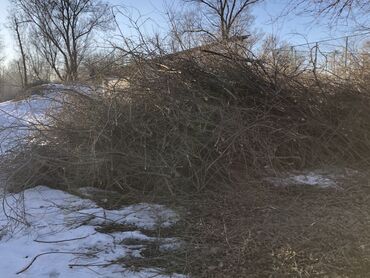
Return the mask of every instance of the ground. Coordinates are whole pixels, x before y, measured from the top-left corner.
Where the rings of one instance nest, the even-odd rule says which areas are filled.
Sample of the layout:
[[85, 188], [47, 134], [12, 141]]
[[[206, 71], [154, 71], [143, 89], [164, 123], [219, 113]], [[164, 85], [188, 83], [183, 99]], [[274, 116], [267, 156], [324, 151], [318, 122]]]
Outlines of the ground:
[[[146, 235], [144, 231], [155, 231], [172, 227], [179, 220], [179, 216], [176, 212], [161, 205], [142, 203], [124, 207], [116, 210], [107, 210], [96, 205], [93, 201], [75, 196], [62, 191], [53, 189], [43, 186], [39, 186], [16, 194], [8, 194], [3, 200], [3, 209], [0, 214], [1, 239], [0, 244], [0, 267], [2, 277], [15, 277], [17, 274], [22, 277], [119, 277], [185, 277], [180, 275], [161, 275], [163, 271], [157, 268], [144, 267], [139, 269], [132, 268], [124, 259], [139, 260], [145, 257], [141, 254], [151, 246], [155, 245], [159, 252], [171, 251], [181, 247], [182, 241], [177, 238], [164, 237], [159, 235], [151, 236]], [[121, 227], [116, 230], [107, 230], [113, 226]], [[82, 191], [89, 192], [89, 188]]]
[[197, 248], [193, 250], [193, 261], [188, 263], [193, 266], [193, 271], [203, 277], [368, 277], [370, 270], [370, 188], [367, 175], [357, 173], [345, 174], [347, 169], [341, 169], [342, 175], [337, 178], [336, 186], [323, 188], [316, 186], [299, 184], [284, 186], [259, 181], [241, 180], [231, 191], [215, 194], [209, 193], [204, 195], [192, 212], [193, 229], [190, 233], [197, 236], [193, 243]]
[[[207, 191], [192, 195], [180, 194], [169, 199], [165, 196], [143, 196], [141, 201], [123, 196], [113, 191], [103, 191], [93, 188], [82, 188], [63, 191], [41, 185], [18, 193], [9, 193], [2, 197], [3, 208], [0, 213], [0, 277], [183, 277], [187, 275], [191, 277], [367, 277], [370, 272], [370, 188], [367, 169], [353, 169], [349, 167], [320, 167], [315, 169], [303, 170], [268, 176], [256, 180], [249, 177], [239, 177], [237, 182], [222, 189]], [[2, 156], [25, 140], [30, 131], [37, 131], [37, 122], [47, 122], [48, 109], [58, 109], [60, 101], [54, 101], [50, 96], [61, 98], [57, 91], [63, 87], [53, 85], [47, 88], [49, 95], [33, 95], [30, 99], [0, 104], [0, 136]]]

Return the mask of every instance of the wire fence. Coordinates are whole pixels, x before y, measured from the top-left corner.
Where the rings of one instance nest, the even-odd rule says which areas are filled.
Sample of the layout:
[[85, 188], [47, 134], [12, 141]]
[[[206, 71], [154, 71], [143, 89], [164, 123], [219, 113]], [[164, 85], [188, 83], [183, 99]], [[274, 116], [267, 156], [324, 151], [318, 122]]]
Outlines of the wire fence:
[[341, 77], [350, 78], [354, 74], [362, 73], [364, 69], [370, 70], [370, 32], [364, 33], [324, 40], [279, 48], [275, 49], [275, 55], [281, 55], [287, 57], [291, 63], [295, 65], [297, 69], [304, 70], [309, 70], [318, 73], [322, 73], [329, 74]]

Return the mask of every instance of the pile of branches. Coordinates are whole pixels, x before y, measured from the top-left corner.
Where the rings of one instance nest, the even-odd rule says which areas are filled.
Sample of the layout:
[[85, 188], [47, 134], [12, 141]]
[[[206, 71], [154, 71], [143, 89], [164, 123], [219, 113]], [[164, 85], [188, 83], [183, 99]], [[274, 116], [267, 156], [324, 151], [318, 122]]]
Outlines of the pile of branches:
[[330, 82], [319, 83], [317, 76], [298, 75], [291, 77], [274, 72], [260, 61], [247, 59], [233, 52], [196, 51], [147, 59], [137, 58], [122, 71], [122, 85], [112, 90], [98, 90], [89, 94], [72, 93], [66, 106], [32, 139], [25, 150], [12, 156], [10, 165], [14, 184], [28, 186], [43, 184], [65, 187], [94, 186], [119, 190], [123, 192], [135, 190], [143, 192], [160, 189], [175, 194], [180, 191], [196, 191], [232, 183], [233, 179], [242, 175], [260, 177], [272, 169], [276, 172], [325, 164], [345, 164], [368, 165], [370, 157], [370, 115], [369, 94], [361, 93], [350, 84]]

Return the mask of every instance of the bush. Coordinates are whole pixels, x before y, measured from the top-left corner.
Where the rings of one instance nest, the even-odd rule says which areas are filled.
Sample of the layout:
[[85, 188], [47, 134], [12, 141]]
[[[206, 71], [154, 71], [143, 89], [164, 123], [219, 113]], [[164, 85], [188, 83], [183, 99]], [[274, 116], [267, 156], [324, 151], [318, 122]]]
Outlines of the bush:
[[118, 189], [124, 192], [135, 190], [142, 192], [154, 190], [166, 190], [173, 194], [179, 191], [194, 191], [231, 184], [234, 178], [242, 176], [260, 177], [273, 168], [277, 173], [292, 168], [312, 167], [321, 164], [346, 164], [367, 165], [370, 157], [370, 110], [368, 94], [361, 93], [351, 84], [336, 83], [324, 76], [321, 82], [306, 73], [294, 77], [272, 74], [259, 62], [252, 62], [234, 54], [203, 53], [202, 55], [178, 55], [136, 61], [125, 69], [129, 85], [119, 91], [94, 92], [88, 95], [77, 92], [71, 96], [61, 112], [31, 140], [26, 152], [22, 152], [12, 157], [13, 184], [31, 185], [43, 183], [64, 187], [93, 186]]

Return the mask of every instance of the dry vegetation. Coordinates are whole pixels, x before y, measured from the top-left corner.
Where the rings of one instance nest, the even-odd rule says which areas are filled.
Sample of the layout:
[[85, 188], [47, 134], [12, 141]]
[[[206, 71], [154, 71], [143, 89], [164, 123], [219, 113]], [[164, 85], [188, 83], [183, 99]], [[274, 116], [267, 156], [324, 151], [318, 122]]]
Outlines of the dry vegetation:
[[[61, 186], [88, 185], [125, 190], [133, 188], [150, 190], [161, 186], [173, 193], [178, 190], [198, 190], [231, 182], [235, 173], [245, 176], [260, 177], [265, 175], [264, 168], [279, 171], [323, 165], [338, 165], [367, 166], [370, 154], [369, 129], [369, 98], [364, 85], [324, 77], [320, 80], [308, 73], [303, 73], [295, 78], [274, 72], [259, 61], [253, 63], [232, 52], [221, 55], [211, 53], [175, 55], [151, 60], [139, 60], [129, 67], [129, 85], [117, 91], [95, 92], [88, 94], [73, 91], [68, 99], [68, 103], [32, 141], [30, 152], [23, 153], [15, 159], [28, 160], [29, 171], [56, 180]], [[43, 146], [32, 143], [47, 140], [47, 144]]]
[[259, 60], [252, 61], [220, 45], [219, 52], [186, 53], [145, 60], [137, 59], [127, 68], [129, 85], [116, 91], [84, 93], [72, 92], [68, 98], [68, 103], [51, 121], [48, 126], [40, 127], [28, 145], [10, 155], [8, 161], [3, 165], [4, 171], [13, 172], [8, 182], [17, 188], [43, 184], [69, 189], [84, 186], [91, 186], [118, 191], [124, 196], [154, 196], [158, 199], [175, 201], [192, 213], [183, 221], [181, 233], [189, 245], [177, 254], [178, 261], [177, 270], [203, 277], [277, 277], [281, 276], [304, 277], [322, 275], [346, 277], [366, 273], [370, 256], [367, 244], [369, 227], [368, 202], [366, 180], [344, 180], [343, 190], [306, 188], [275, 188], [262, 183], [262, 177], [291, 170], [326, 166], [367, 168], [370, 157], [370, 102], [366, 79], [353, 82], [307, 72], [299, 72], [291, 75]]
[[186, 256], [188, 260], [186, 266], [198, 277], [367, 277], [369, 270], [369, 196], [368, 180], [363, 177], [359, 179], [352, 179], [343, 180], [343, 187], [340, 191], [299, 186], [286, 188], [274, 187], [258, 182], [243, 181], [234, 185], [234, 190], [216, 194], [210, 191], [198, 198], [196, 203], [192, 200], [184, 201], [191, 209], [192, 213], [184, 236], [190, 243]]

